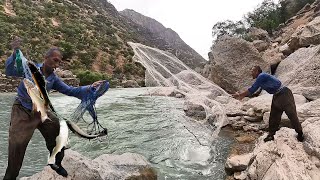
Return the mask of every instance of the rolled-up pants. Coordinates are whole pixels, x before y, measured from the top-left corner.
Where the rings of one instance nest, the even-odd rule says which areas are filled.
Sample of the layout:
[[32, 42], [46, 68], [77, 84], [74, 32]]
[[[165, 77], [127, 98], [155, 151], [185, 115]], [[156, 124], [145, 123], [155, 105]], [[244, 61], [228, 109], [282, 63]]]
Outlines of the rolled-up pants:
[[297, 116], [296, 107], [294, 99], [292, 92], [289, 88], [285, 87], [278, 93], [273, 95], [273, 96], [270, 115], [269, 122], [269, 133], [270, 135], [274, 135], [278, 129], [280, 124], [282, 114], [283, 114], [284, 111], [290, 120], [292, 126], [295, 130], [298, 133], [302, 133], [302, 129], [301, 125]]
[[[51, 154], [52, 151], [56, 144], [55, 140], [59, 133], [60, 127], [59, 123], [59, 119], [52, 113], [48, 112], [48, 117], [51, 119], [41, 122], [40, 113], [36, 112], [32, 112], [21, 105], [21, 104], [17, 99], [13, 105], [11, 114], [11, 118], [9, 130], [9, 137], [8, 160], [8, 164], [4, 178], [5, 180], [10, 179], [10, 180], [15, 179], [19, 174], [27, 146], [33, 134], [35, 129], [39, 130], [45, 139], [47, 148]], [[60, 166], [62, 160], [64, 156], [64, 150], [56, 155], [56, 164]], [[46, 156], [42, 158], [47, 158]]]

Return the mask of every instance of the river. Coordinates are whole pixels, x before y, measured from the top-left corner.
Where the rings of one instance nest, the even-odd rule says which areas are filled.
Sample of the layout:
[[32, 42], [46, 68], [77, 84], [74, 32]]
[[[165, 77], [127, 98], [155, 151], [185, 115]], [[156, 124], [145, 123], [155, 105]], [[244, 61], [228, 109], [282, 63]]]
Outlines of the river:
[[[96, 106], [99, 121], [103, 126], [108, 128], [109, 133], [108, 137], [100, 140], [89, 141], [81, 139], [72, 134], [70, 140], [71, 149], [91, 158], [94, 158], [102, 154], [121, 154], [127, 152], [139, 153], [147, 158], [158, 173], [158, 179], [190, 179], [205, 180], [209, 179], [220, 180], [225, 179], [224, 164], [233, 139], [220, 133], [219, 137], [214, 139], [211, 136], [211, 132], [210, 128], [203, 124], [190, 119], [184, 115], [183, 108], [183, 99], [160, 96], [143, 96], [149, 88], [137, 88], [135, 89], [111, 89], [103, 96], [98, 99]], [[46, 164], [48, 155], [44, 140], [39, 131], [36, 130], [28, 146], [23, 165], [19, 177], [29, 176], [37, 172], [41, 171]], [[4, 176], [5, 170], [7, 163], [8, 129], [10, 118], [10, 112], [15, 93], [4, 93], [0, 95], [0, 136], [1, 140], [0, 145], [0, 177]], [[68, 118], [80, 102], [78, 99], [62, 95], [54, 92], [51, 96], [52, 103], [61, 116]], [[89, 115], [84, 117], [89, 120]]]

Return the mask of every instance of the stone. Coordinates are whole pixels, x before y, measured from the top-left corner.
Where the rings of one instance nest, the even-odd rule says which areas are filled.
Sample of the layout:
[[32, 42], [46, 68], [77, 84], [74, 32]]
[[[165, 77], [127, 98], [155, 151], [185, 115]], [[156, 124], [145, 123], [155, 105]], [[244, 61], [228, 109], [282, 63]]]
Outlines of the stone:
[[254, 40], [252, 43], [255, 48], [260, 52], [267, 50], [270, 44], [264, 41], [260, 40]]
[[138, 83], [134, 80], [126, 80], [122, 82], [122, 86], [125, 88], [136, 88], [140, 87]]
[[127, 153], [120, 155], [113, 155], [105, 154], [100, 156], [93, 160], [81, 155], [77, 152], [70, 150], [65, 150], [65, 157], [62, 163], [63, 167], [67, 170], [69, 175], [65, 178], [59, 175], [48, 166], [45, 167], [41, 172], [37, 173], [30, 177], [24, 177], [20, 180], [36, 180], [40, 179], [55, 180], [86, 180], [93, 179], [97, 180], [112, 179], [124, 179], [137, 177], [135, 178], [139, 179], [147, 179], [154, 180], [158, 178], [155, 171], [151, 169], [151, 164], [142, 156], [138, 154], [131, 153]]
[[225, 167], [226, 171], [233, 172], [240, 172], [246, 170], [250, 163], [253, 157], [253, 154], [251, 153], [243, 155], [238, 155], [231, 157], [228, 158], [226, 162]]
[[241, 171], [243, 172], [238, 172], [234, 173], [234, 179], [237, 180], [246, 180], [247, 176], [248, 173], [245, 171]]
[[[251, 179], [260, 179], [257, 177], [265, 177], [262, 179], [290, 179], [290, 177], [295, 177], [299, 179], [305, 179], [316, 180], [315, 176], [316, 177], [320, 177], [320, 172], [315, 163], [317, 160], [310, 160], [309, 154], [304, 150], [305, 143], [309, 143], [311, 147], [318, 147], [318, 135], [316, 135], [320, 124], [318, 123], [319, 119], [317, 120], [310, 120], [308, 125], [307, 121], [303, 123], [303, 127], [305, 130], [305, 136], [311, 139], [306, 138], [305, 142], [302, 143], [296, 140], [296, 132], [292, 129], [286, 128], [284, 127], [277, 131], [275, 137], [274, 141], [265, 142], [262, 140], [266, 137], [267, 133], [258, 139], [253, 152], [253, 160], [252, 164], [248, 168], [248, 177]], [[309, 136], [310, 132], [314, 132], [314, 136]], [[310, 130], [306, 128], [310, 126]], [[317, 143], [311, 143], [316, 141]]]
[[217, 40], [215, 45], [212, 48], [212, 53], [214, 58], [211, 64], [211, 70], [209, 78], [218, 85], [228, 92], [232, 92], [233, 93], [251, 85], [252, 85], [253, 81], [250, 75], [250, 71], [253, 66], [257, 65], [261, 66], [263, 70], [267, 69], [268, 65], [262, 58], [258, 51], [253, 45], [246, 41], [242, 39], [227, 36], [223, 36]]
[[195, 119], [200, 120], [204, 120], [206, 117], [206, 112], [203, 106], [199, 104], [194, 104], [193, 102], [187, 101], [184, 104], [184, 105], [183, 109], [186, 115]]
[[319, 71], [320, 67], [320, 45], [314, 47], [308, 48], [301, 48], [293, 53], [285, 59], [281, 61], [281, 62], [277, 68], [276, 76], [280, 79], [282, 83], [289, 87], [294, 93], [298, 93], [302, 95], [308, 99], [316, 99], [320, 98], [320, 90], [314, 87], [320, 87], [320, 75]]

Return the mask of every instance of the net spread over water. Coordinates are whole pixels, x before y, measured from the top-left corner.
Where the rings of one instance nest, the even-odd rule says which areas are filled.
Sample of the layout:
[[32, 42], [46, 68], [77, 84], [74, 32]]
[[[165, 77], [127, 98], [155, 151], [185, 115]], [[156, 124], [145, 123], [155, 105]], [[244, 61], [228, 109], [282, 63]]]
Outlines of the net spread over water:
[[217, 135], [226, 118], [225, 112], [223, 107], [220, 103], [215, 100], [218, 96], [223, 96], [230, 97], [228, 93], [218, 86], [205, 78], [184, 64], [172, 54], [158, 49], [153, 48], [137, 43], [128, 42], [133, 49], [135, 54], [133, 58], [136, 61], [142, 64], [146, 69], [146, 86], [173, 87], [172, 90], [178, 92], [182, 94], [186, 97], [186, 101], [192, 104], [199, 105], [203, 107], [205, 111], [206, 115], [206, 121], [210, 118], [214, 118], [214, 124], [215, 128], [214, 135]]

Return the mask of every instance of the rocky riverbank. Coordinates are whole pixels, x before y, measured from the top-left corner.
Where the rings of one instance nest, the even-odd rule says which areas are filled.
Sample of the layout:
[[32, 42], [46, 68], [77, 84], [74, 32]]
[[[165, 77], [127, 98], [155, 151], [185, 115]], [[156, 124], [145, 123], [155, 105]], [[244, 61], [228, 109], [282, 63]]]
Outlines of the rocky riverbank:
[[[267, 134], [271, 106], [272, 96], [264, 92], [257, 97], [252, 97], [239, 101], [221, 96], [214, 99], [224, 106], [227, 116], [225, 124], [235, 131], [241, 131], [249, 133], [256, 133], [262, 135], [251, 142], [250, 148], [242, 147], [240, 142], [236, 141], [235, 145], [240, 147], [240, 153], [231, 152], [226, 164], [226, 171], [231, 175], [227, 179], [246, 180], [264, 180], [293, 179], [320, 180], [320, 138], [319, 134], [320, 128], [320, 60], [320, 20], [319, 13], [320, 1], [316, 0], [313, 4], [308, 4], [293, 17], [280, 27], [271, 36], [265, 30], [253, 28], [250, 33], [251, 42], [238, 38], [225, 36], [217, 40], [210, 53], [210, 60], [205, 69], [204, 74], [221, 87], [230, 93], [246, 90], [254, 81], [250, 76], [250, 69], [255, 65], [259, 65], [267, 72], [275, 72], [275, 76], [286, 86], [291, 89], [294, 95], [298, 117], [301, 123], [305, 136], [304, 142], [297, 141], [296, 132], [292, 129], [288, 117], [283, 113], [280, 127], [275, 136], [275, 140], [266, 143], [262, 140]], [[209, 123], [215, 120], [206, 119]]]
[[65, 151], [65, 155], [64, 159], [62, 163], [63, 167], [67, 170], [69, 175], [65, 178], [59, 175], [48, 166], [44, 167], [44, 168], [41, 172], [37, 173], [30, 177], [24, 177], [20, 180], [38, 180], [42, 179], [51, 180], [87, 180], [92, 179], [96, 180], [117, 179], [136, 180], [139, 179], [152, 180], [156, 180], [157, 176], [156, 171], [152, 168], [150, 164], [146, 159], [146, 158], [138, 154], [131, 153], [127, 153], [120, 155], [104, 154], [92, 160], [82, 155], [75, 151], [69, 149]]

